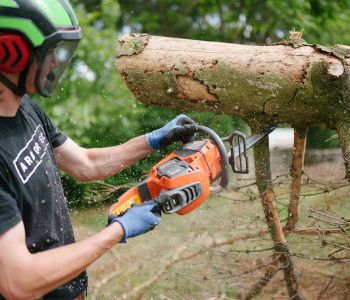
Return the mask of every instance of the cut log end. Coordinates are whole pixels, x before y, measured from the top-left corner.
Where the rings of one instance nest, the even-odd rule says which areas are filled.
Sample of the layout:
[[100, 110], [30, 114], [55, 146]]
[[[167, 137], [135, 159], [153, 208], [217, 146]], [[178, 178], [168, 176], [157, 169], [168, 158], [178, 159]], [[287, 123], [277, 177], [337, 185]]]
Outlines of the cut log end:
[[345, 70], [343, 64], [339, 61], [332, 61], [329, 66], [328, 70], [328, 74], [337, 78], [338, 78], [344, 74], [345, 72]]

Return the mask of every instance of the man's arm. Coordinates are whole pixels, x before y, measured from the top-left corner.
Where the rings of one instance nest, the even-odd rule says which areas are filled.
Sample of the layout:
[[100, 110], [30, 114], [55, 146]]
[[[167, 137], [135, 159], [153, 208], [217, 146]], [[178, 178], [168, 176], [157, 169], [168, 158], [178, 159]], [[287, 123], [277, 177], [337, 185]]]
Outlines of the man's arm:
[[124, 231], [120, 223], [116, 222], [89, 238], [83, 241], [35, 254], [31, 254], [28, 250], [25, 244], [25, 234], [23, 221], [0, 236], [0, 268], [1, 272], [0, 289], [0, 293], [8, 299], [36, 299], [51, 291], [79, 275], [88, 266], [123, 238]]
[[146, 140], [144, 135], [132, 139], [125, 143], [114, 147], [98, 148], [87, 149], [79, 146], [73, 140], [69, 139], [62, 145], [54, 149], [55, 155], [59, 168], [77, 179], [86, 182], [103, 179], [112, 176], [131, 164], [149, 155], [152, 151]]
[[79, 146], [73, 141], [69, 139], [62, 145], [54, 149], [55, 154], [59, 168], [79, 180], [85, 182], [103, 179], [112, 176], [131, 164], [145, 157], [154, 150], [177, 141], [187, 142], [192, 139], [197, 129], [195, 122], [184, 115], [179, 115], [164, 126], [145, 135], [134, 138], [125, 143], [118, 146], [102, 148], [86, 149]]

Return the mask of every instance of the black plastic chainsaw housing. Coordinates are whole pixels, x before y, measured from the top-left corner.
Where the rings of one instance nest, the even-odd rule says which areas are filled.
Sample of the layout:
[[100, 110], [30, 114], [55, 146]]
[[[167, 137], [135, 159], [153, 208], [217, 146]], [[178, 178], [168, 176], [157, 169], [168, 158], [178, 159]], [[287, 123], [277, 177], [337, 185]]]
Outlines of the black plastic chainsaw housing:
[[176, 212], [194, 201], [200, 197], [203, 193], [202, 187], [200, 182], [199, 182], [184, 186], [175, 189], [162, 192], [159, 196], [158, 201], [160, 202], [161, 206], [163, 212], [167, 214], [171, 214]]

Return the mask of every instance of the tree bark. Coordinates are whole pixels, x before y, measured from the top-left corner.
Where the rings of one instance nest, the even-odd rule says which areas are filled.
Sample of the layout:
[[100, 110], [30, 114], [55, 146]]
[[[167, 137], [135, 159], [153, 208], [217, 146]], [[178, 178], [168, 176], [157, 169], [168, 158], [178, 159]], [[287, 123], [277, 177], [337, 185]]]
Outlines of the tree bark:
[[349, 118], [344, 120], [340, 119], [337, 125], [337, 131], [341, 146], [346, 169], [346, 176], [345, 174], [346, 179], [350, 182], [350, 116]]
[[335, 129], [336, 119], [345, 117], [350, 111], [350, 102], [348, 96], [348, 67], [350, 50], [343, 46], [330, 48], [293, 42], [287, 42], [270, 46], [255, 46], [190, 40], [143, 35], [129, 35], [119, 42], [116, 55], [118, 68], [129, 87], [141, 102], [165, 106], [239, 115], [248, 121], [258, 116], [266, 123], [284, 123], [302, 127], [324, 123]]
[[292, 180], [290, 187], [291, 194], [290, 195], [290, 200], [288, 208], [288, 216], [286, 224], [283, 230], [285, 235], [287, 235], [294, 230], [299, 217], [299, 207], [301, 187], [301, 183], [303, 171], [306, 142], [307, 129], [303, 128], [294, 128], [294, 143], [292, 159], [292, 163], [290, 172]]

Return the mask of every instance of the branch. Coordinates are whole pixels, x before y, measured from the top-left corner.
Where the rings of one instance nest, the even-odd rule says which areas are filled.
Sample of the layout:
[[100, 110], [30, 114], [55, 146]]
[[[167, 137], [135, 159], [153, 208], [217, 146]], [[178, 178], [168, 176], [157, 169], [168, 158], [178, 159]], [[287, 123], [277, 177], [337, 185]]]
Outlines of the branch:
[[[311, 228], [295, 228], [292, 232], [296, 234], [315, 235], [320, 235], [320, 234], [324, 235], [333, 234], [342, 233], [344, 229], [330, 228], [315, 228], [309, 227]], [[350, 229], [350, 227], [348, 228], [345, 229]]]
[[292, 256], [300, 258], [309, 260], [324, 261], [331, 261], [346, 262], [350, 260], [350, 256], [342, 257], [335, 257], [333, 256], [325, 258], [326, 257], [319, 257], [309, 256], [299, 253], [290, 253], [289, 256]]
[[110, 251], [111, 253], [114, 257], [114, 270], [106, 272], [107, 275], [103, 277], [100, 281], [95, 282], [89, 289], [91, 290], [91, 300], [96, 300], [100, 290], [111, 280], [119, 274], [121, 268], [117, 267], [121, 262], [121, 257], [118, 253], [113, 247]]
[[327, 284], [323, 287], [319, 294], [317, 298], [317, 300], [321, 300], [323, 295], [329, 288], [334, 281], [334, 277], [332, 276], [329, 280]]
[[246, 300], [250, 300], [259, 295], [264, 287], [268, 285], [268, 284], [274, 276], [277, 273], [281, 270], [283, 269], [283, 268], [273, 264], [272, 262], [270, 266], [268, 269], [265, 273], [263, 277], [255, 284], [244, 298]]
[[260, 194], [262, 194], [261, 202], [264, 210], [266, 222], [268, 226], [272, 239], [274, 243], [275, 253], [280, 253], [280, 262], [284, 269], [284, 277], [289, 297], [296, 300], [302, 298], [299, 293], [298, 288], [298, 282], [295, 273], [293, 263], [289, 255], [289, 250], [287, 244], [281, 225], [278, 213], [277, 212], [275, 202], [275, 195], [272, 189], [270, 157], [270, 153], [268, 140], [267, 138], [254, 148], [254, 157], [257, 181], [257, 186]]
[[128, 189], [132, 187], [134, 185], [130, 184], [119, 185], [117, 186], [113, 185], [100, 181], [98, 182], [94, 182], [92, 185], [91, 183], [87, 184], [88, 188], [88, 193], [86, 194], [91, 194], [86, 196], [86, 200], [93, 202], [99, 202], [106, 201], [111, 197], [115, 198], [119, 196]]
[[292, 181], [290, 187], [290, 200], [288, 208], [288, 218], [286, 223], [283, 229], [285, 235], [287, 235], [294, 229], [299, 218], [299, 206], [301, 187], [301, 181], [303, 172], [305, 151], [306, 143], [307, 129], [303, 128], [294, 128], [294, 144], [292, 161], [291, 172]]
[[[123, 295], [122, 299], [126, 299], [137, 298], [141, 296], [147, 288], [151, 286], [163, 276], [167, 270], [177, 263], [185, 261], [193, 258], [209, 251], [214, 248], [216, 248], [225, 245], [231, 245], [238, 241], [248, 240], [253, 238], [260, 237], [268, 232], [266, 230], [261, 230], [254, 234], [248, 234], [236, 237], [220, 240], [222, 241], [214, 241], [205, 247], [194, 252], [184, 255], [182, 254], [187, 250], [186, 246], [179, 247], [176, 251], [171, 261], [168, 261], [166, 264], [162, 265], [161, 269], [153, 276], [146, 281], [137, 286], [131, 291], [128, 293]], [[193, 241], [190, 243], [193, 244]]]

